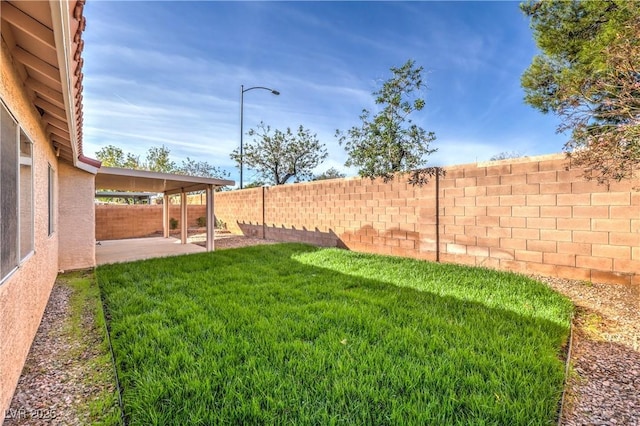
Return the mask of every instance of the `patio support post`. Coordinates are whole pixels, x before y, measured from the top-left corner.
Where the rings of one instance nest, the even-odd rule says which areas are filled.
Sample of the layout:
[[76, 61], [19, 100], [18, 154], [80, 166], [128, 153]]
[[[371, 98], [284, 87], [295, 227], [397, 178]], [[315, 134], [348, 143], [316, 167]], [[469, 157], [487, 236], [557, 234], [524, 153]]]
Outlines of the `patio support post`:
[[187, 241], [187, 195], [183, 188], [180, 194], [181, 194], [181, 222], [180, 220], [181, 228], [181, 243], [186, 245]]
[[206, 192], [206, 251], [215, 251], [215, 226], [214, 203], [214, 189], [213, 185], [207, 185]]
[[163, 194], [163, 237], [165, 238], [169, 238], [169, 234], [170, 226], [169, 222], [170, 216], [170, 197], [166, 194], [167, 193]]

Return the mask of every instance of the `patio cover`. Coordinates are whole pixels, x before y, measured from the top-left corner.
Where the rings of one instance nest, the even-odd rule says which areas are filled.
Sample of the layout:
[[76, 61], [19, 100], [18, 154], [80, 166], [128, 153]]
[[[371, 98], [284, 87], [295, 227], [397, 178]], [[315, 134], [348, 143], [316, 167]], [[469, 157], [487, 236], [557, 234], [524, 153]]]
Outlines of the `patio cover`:
[[169, 195], [181, 194], [181, 242], [186, 245], [187, 233], [187, 212], [186, 193], [191, 192], [205, 190], [207, 195], [207, 250], [213, 250], [214, 232], [214, 189], [221, 186], [234, 185], [234, 181], [229, 180], [182, 175], [111, 167], [102, 167], [98, 170], [95, 180], [95, 190], [147, 192], [164, 193], [163, 214], [163, 228], [165, 237], [169, 238]]
[[229, 180], [191, 176], [157, 172], [110, 167], [101, 167], [98, 171], [95, 180], [96, 190], [124, 191], [147, 192], [163, 193], [169, 195], [185, 192], [191, 192], [205, 190], [210, 185], [217, 187], [231, 185], [235, 185], [234, 181]]
[[145, 200], [149, 202], [151, 197], [158, 194], [154, 192], [138, 192], [116, 191], [96, 191], [95, 196], [97, 198], [109, 198], [132, 199], [135, 201], [140, 201]]

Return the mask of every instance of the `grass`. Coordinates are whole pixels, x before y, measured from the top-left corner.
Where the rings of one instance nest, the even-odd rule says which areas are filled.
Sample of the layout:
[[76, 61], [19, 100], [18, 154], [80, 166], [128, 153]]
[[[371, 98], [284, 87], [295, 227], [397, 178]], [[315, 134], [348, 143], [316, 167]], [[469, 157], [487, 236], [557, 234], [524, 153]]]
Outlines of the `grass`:
[[297, 243], [253, 247], [99, 267], [96, 272], [107, 305], [111, 334], [123, 392], [124, 411], [130, 424], [207, 424], [514, 424], [554, 424], [563, 382], [562, 347], [568, 336], [572, 304], [540, 283], [519, 275], [482, 269], [355, 253], [336, 249], [319, 249]]
[[85, 272], [72, 272], [57, 276], [57, 284], [69, 287], [72, 291], [69, 302], [70, 314], [64, 330], [73, 342], [80, 342], [76, 345], [70, 345], [69, 352], [64, 354], [65, 359], [88, 359], [83, 365], [85, 385], [89, 388], [100, 389], [96, 396], [79, 404], [76, 409], [94, 425], [115, 426], [121, 424], [121, 415], [114, 386], [109, 386], [114, 383], [113, 366], [111, 360], [105, 328], [105, 320], [100, 297], [100, 291], [94, 279], [93, 274]]

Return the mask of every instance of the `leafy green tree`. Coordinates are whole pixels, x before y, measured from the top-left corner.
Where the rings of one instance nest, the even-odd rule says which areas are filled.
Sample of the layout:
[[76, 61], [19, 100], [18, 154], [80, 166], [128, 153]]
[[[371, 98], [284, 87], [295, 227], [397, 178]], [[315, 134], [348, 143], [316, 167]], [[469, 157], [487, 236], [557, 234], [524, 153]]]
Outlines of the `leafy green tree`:
[[176, 170], [177, 173], [186, 175], [212, 178], [225, 179], [230, 177], [230, 174], [226, 171], [218, 167], [216, 167], [204, 161], [197, 161], [187, 157]]
[[142, 168], [140, 163], [139, 156], [135, 156], [131, 153], [127, 153], [126, 158], [124, 161], [123, 165], [120, 167], [131, 169], [138, 169]]
[[148, 150], [146, 158], [145, 169], [152, 171], [166, 173], [171, 173], [176, 171], [176, 164], [170, 158], [170, 150], [163, 145], [160, 147], [152, 147]]
[[[328, 155], [325, 145], [319, 142], [317, 136], [301, 125], [294, 134], [289, 127], [284, 132], [276, 129], [272, 132], [270, 127], [261, 122], [256, 129], [252, 129], [248, 132], [248, 136], [254, 136], [254, 141], [244, 147], [243, 160], [248, 167], [258, 172], [267, 183], [281, 185], [286, 183], [294, 177], [296, 182], [312, 178], [313, 169], [326, 159]], [[239, 163], [241, 159], [238, 148], [231, 153], [231, 159]]]
[[96, 152], [97, 159], [101, 161], [103, 166], [108, 167], [124, 167], [125, 159], [123, 151], [119, 148], [113, 145], [107, 145]]
[[315, 176], [311, 179], [315, 181], [333, 179], [337, 179], [346, 177], [346, 174], [343, 173], [339, 171], [336, 168], [332, 167], [322, 173]]
[[380, 177], [387, 181], [391, 180], [396, 173], [414, 171], [427, 163], [426, 157], [437, 150], [430, 148], [430, 143], [435, 140], [434, 132], [428, 132], [413, 122], [409, 116], [424, 109], [425, 101], [419, 94], [426, 87], [422, 77], [423, 67], [416, 67], [414, 60], [408, 60], [402, 67], [391, 67], [392, 76], [384, 82], [381, 88], [373, 93], [376, 105], [380, 106], [380, 112], [374, 115], [367, 109], [363, 109], [360, 119], [362, 123], [345, 131], [336, 130], [336, 135], [340, 144], [344, 146], [348, 156], [346, 165], [358, 167], [360, 176], [374, 179]]
[[521, 4], [521, 9], [530, 18], [535, 40], [542, 53], [534, 57], [530, 66], [522, 76], [522, 85], [525, 91], [525, 101], [544, 113], [555, 113], [560, 119], [559, 132], [571, 131], [571, 139], [563, 146], [572, 166], [584, 167], [586, 178], [605, 183], [633, 177], [640, 164], [640, 2], [622, 0], [602, 1], [529, 1]]
[[256, 188], [264, 186], [266, 186], [265, 182], [261, 180], [257, 180], [255, 181], [254, 181], [244, 185], [244, 188]]

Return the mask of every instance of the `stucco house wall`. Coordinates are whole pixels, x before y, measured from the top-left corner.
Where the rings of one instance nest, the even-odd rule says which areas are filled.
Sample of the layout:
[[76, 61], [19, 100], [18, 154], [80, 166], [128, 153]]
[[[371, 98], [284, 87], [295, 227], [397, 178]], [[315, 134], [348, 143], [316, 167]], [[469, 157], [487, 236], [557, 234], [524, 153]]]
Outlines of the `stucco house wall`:
[[33, 143], [34, 203], [34, 252], [22, 262], [17, 270], [0, 284], [0, 424], [2, 424], [5, 411], [9, 405], [32, 341], [37, 330], [58, 271], [58, 238], [61, 230], [56, 224], [54, 232], [50, 236], [48, 230], [48, 164], [58, 169], [58, 161], [41, 124], [40, 117], [24, 90], [7, 48], [3, 41], [2, 45], [0, 97], [10, 112]]
[[59, 181], [58, 201], [59, 223], [59, 270], [90, 268], [95, 266], [95, 214], [94, 205], [95, 183], [94, 175], [81, 170], [64, 163], [60, 163], [58, 171]]

